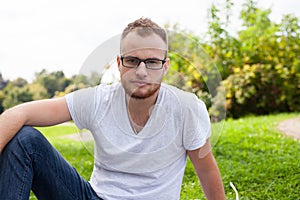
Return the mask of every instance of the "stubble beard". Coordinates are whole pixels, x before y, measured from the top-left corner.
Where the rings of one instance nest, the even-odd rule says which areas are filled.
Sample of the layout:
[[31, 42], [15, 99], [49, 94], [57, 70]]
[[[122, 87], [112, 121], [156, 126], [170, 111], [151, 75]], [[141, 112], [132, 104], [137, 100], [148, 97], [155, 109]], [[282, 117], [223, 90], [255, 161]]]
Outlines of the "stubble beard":
[[126, 95], [127, 93], [131, 98], [135, 99], [140, 100], [146, 99], [156, 94], [160, 88], [161, 84], [159, 83], [152, 83], [150, 88], [145, 91], [140, 91], [139, 92], [140, 88], [138, 88], [133, 91], [127, 88], [125, 88]]

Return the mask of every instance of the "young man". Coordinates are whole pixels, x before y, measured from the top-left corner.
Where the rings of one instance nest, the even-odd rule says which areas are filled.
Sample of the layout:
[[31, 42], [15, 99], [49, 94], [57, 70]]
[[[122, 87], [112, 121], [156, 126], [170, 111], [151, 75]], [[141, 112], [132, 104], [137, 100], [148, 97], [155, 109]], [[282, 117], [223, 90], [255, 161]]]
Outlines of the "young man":
[[[94, 88], [83, 89], [56, 99], [38, 101], [22, 104], [6, 111], [0, 116], [0, 199], [28, 199], [31, 188], [39, 199], [60, 199], [64, 200], [85, 199], [144, 199], [161, 199], [168, 200], [180, 198], [180, 191], [186, 163], [187, 155], [191, 159], [204, 191], [207, 199], [225, 199], [224, 189], [216, 162], [210, 150], [209, 138], [210, 134], [210, 126], [209, 117], [204, 103], [191, 94], [162, 83], [163, 78], [169, 68], [169, 60], [166, 56], [168, 44], [166, 31], [149, 19], [141, 18], [128, 25], [123, 32], [121, 39], [120, 56], [116, 57], [121, 77], [121, 83], [110, 85], [100, 85]], [[65, 122], [72, 119], [80, 129], [87, 128], [92, 132], [95, 142], [95, 155], [94, 168], [90, 182], [86, 182], [61, 156], [40, 133], [30, 126], [49, 126]]]

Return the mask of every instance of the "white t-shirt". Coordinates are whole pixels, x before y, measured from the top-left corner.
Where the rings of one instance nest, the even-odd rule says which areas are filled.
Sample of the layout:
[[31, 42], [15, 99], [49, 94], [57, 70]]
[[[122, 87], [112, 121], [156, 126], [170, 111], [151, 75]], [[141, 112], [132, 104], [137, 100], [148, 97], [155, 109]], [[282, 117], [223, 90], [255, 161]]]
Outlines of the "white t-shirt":
[[194, 95], [165, 84], [161, 85], [156, 103], [144, 128], [137, 135], [133, 130], [130, 123], [126, 107], [125, 96], [124, 90], [120, 83], [110, 85], [101, 85], [91, 88], [80, 90], [65, 96], [72, 118], [79, 129], [87, 128], [92, 132], [95, 142], [95, 152], [94, 167], [90, 182], [93, 188], [100, 198], [111, 200], [130, 200], [134, 199], [139, 200], [161, 199], [164, 200], [176, 200], [180, 198], [180, 191], [185, 168], [187, 155], [185, 150], [193, 150], [202, 147], [210, 135], [210, 121], [205, 104]]

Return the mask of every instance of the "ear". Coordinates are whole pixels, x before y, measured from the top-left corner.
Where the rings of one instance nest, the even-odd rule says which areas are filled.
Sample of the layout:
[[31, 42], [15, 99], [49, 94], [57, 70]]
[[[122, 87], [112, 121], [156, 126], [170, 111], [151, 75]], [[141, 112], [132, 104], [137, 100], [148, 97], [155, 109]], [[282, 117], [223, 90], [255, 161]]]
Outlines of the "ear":
[[120, 56], [117, 56], [117, 63], [119, 71], [121, 71], [121, 60]]
[[164, 75], [166, 75], [168, 71], [170, 64], [170, 59], [168, 58], [166, 58], [166, 61], [163, 67], [164, 71]]

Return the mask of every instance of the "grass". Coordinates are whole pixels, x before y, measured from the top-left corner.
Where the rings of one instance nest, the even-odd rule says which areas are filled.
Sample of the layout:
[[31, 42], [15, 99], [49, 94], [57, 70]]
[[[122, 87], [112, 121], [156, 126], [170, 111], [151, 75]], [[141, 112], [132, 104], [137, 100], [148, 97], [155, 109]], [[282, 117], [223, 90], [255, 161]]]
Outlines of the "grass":
[[[300, 142], [287, 137], [280, 133], [276, 127], [280, 121], [297, 116], [297, 114], [280, 114], [274, 115], [255, 117], [248, 117], [235, 120], [230, 119], [224, 122], [221, 134], [215, 139], [216, 143], [213, 147], [213, 151], [219, 166], [222, 176], [227, 199], [235, 199], [235, 193], [228, 183], [232, 182], [237, 189], [241, 200], [252, 199], [278, 199], [282, 200], [295, 199], [299, 199], [300, 195], [300, 161], [299, 157], [300, 147]], [[92, 171], [93, 165], [93, 157], [82, 142], [64, 138], [62, 138], [63, 135], [73, 133], [78, 130], [74, 127], [65, 125], [40, 129], [50, 141], [77, 170], [87, 181]], [[187, 200], [196, 199], [204, 199], [204, 196], [190, 161], [188, 161], [182, 187], [181, 195], [181, 199]], [[215, 123], [213, 129], [219, 128], [221, 126]], [[35, 199], [34, 195], [31, 195], [31, 199]]]
[[[229, 183], [232, 182], [239, 192], [240, 199], [278, 199], [282, 200], [287, 199], [299, 199], [300, 195], [300, 162], [299, 158], [300, 146], [299, 141], [296, 141], [281, 134], [277, 129], [278, 123], [286, 119], [291, 118], [296, 116], [296, 114], [281, 114], [275, 115], [256, 117], [248, 117], [237, 120], [226, 120], [221, 134], [216, 145], [214, 146], [213, 151], [219, 166], [221, 172], [226, 193], [227, 199], [235, 199], [235, 194]], [[196, 179], [190, 163], [188, 163], [184, 180], [181, 196], [182, 199], [196, 199], [194, 198], [204, 199], [203, 194], [198, 194], [200, 193]]]

